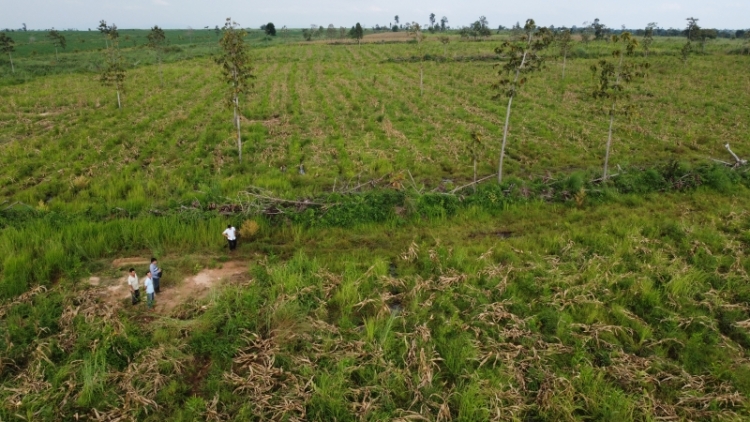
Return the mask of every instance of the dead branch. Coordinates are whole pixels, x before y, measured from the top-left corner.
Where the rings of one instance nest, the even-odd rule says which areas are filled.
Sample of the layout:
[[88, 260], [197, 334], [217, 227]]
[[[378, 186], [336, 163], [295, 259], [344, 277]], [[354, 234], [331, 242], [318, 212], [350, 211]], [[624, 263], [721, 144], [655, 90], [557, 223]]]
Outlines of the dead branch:
[[454, 189], [448, 193], [453, 194], [463, 189], [480, 183], [497, 175], [497, 173], [494, 173], [487, 176], [470, 183], [458, 187]]
[[389, 173], [379, 178], [375, 179], [374, 179], [364, 183], [361, 183], [354, 187], [343, 192], [344, 194], [359, 190], [360, 188], [365, 186], [369, 184], [370, 185], [374, 187], [376, 183], [378, 183], [392, 174], [390, 173]]
[[731, 149], [729, 143], [726, 143], [724, 146], [727, 150], [733, 157], [735, 160], [735, 166], [740, 166], [745, 165], [747, 164], [747, 160], [743, 160], [738, 157]]
[[323, 203], [313, 202], [307, 199], [300, 201], [294, 200], [290, 200], [263, 195], [250, 192], [244, 190], [243, 194], [257, 198], [269, 201], [276, 203], [283, 203], [295, 205], [308, 206], [328, 206], [337, 205], [334, 203], [327, 204]]
[[[594, 179], [593, 180], [592, 178], [591, 183], [598, 183], [603, 181], [605, 179], [602, 177]], [[607, 176], [608, 179], [611, 178], [618, 176], [620, 173], [614, 173], [616, 174], [611, 174]]]

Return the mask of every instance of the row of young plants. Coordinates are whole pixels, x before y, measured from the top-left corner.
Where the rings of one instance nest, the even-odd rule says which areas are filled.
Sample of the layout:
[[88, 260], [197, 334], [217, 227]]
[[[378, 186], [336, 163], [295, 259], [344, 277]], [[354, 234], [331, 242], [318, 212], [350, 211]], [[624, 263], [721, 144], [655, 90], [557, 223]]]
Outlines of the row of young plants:
[[[317, 228], [290, 236], [267, 230], [250, 248], [267, 249], [267, 257], [251, 264], [247, 279], [231, 282], [202, 301], [188, 302], [169, 315], [154, 317], [120, 303], [113, 307], [100, 298], [107, 290], [64, 283], [28, 293], [0, 306], [1, 375], [0, 417], [66, 421], [73, 415], [101, 421], [119, 418], [152, 421], [283, 419], [328, 420], [412, 420], [417, 418], [472, 421], [528, 419], [547, 421], [565, 420], [738, 419], [747, 418], [750, 371], [746, 364], [749, 289], [745, 273], [750, 270], [746, 189], [737, 184], [738, 195], [719, 194], [708, 188], [682, 194], [665, 192], [645, 200], [635, 193], [583, 210], [534, 202], [510, 205], [500, 218], [480, 209], [459, 209], [453, 219], [433, 219], [410, 225], [360, 225], [346, 230]], [[513, 231], [511, 236], [498, 241], [497, 228]], [[287, 255], [277, 253], [289, 241], [295, 252]]]
[[[245, 154], [253, 156], [254, 163], [236, 164], [237, 151], [227, 140], [226, 116], [213, 105], [219, 99], [213, 85], [205, 85], [207, 59], [188, 66], [165, 66], [165, 78], [174, 80], [175, 87], [153, 95], [140, 90], [127, 94], [139, 107], [118, 113], [102, 105], [109, 95], [94, 82], [59, 76], [44, 82], [3, 90], [9, 101], [0, 105], [0, 117], [19, 124], [1, 126], [0, 189], [4, 196], [36, 206], [40, 200], [55, 210], [78, 211], [90, 207], [137, 209], [151, 205], [159, 208], [190, 200], [197, 191], [215, 185], [228, 197], [250, 184], [292, 196], [316, 195], [342, 183], [408, 168], [417, 180], [469, 179], [472, 158], [465, 148], [471, 133], [482, 133], [482, 150], [477, 161], [480, 174], [490, 172], [499, 152], [498, 143], [486, 141], [503, 135], [496, 120], [503, 107], [479, 89], [491, 76], [480, 64], [427, 66], [427, 80], [445, 78], [449, 81], [417, 99], [403, 93], [414, 80], [408, 66], [380, 65], [365, 76], [343, 69], [342, 50], [312, 48], [312, 59], [326, 60], [318, 65], [307, 62], [285, 66], [269, 56], [259, 75], [268, 82], [242, 116], [253, 121], [243, 131]], [[740, 141], [746, 134], [742, 97], [728, 94], [745, 88], [737, 76], [743, 62], [738, 58], [730, 63], [715, 60], [697, 67], [679, 78], [651, 82], [639, 92], [639, 98], [652, 112], [635, 124], [621, 127], [615, 147], [617, 161], [623, 165], [672, 159], [705, 160], [707, 155], [726, 154], [717, 141], [731, 142], [741, 156], [746, 154]], [[510, 142], [508, 153], [514, 159], [505, 164], [518, 177], [571, 167], [588, 169], [600, 160], [605, 128], [603, 119], [590, 119], [592, 111], [581, 93], [570, 92], [548, 73], [527, 83], [516, 106], [522, 118], [511, 129], [523, 134], [523, 144]], [[590, 74], [585, 63], [569, 67], [567, 78], [582, 86]], [[148, 81], [158, 84], [158, 76], [141, 70], [138, 77]], [[711, 86], [709, 74], [726, 81], [726, 88]], [[383, 57], [386, 51], [373, 49], [363, 61]], [[656, 63], [652, 70], [666, 74], [671, 63]], [[363, 95], [379, 100], [364, 104], [356, 100]], [[539, 93], [560, 88], [562, 97]], [[304, 164], [308, 175], [297, 175], [297, 165]], [[329, 73], [337, 76], [335, 83], [323, 77]], [[723, 74], [712, 68], [719, 65], [727, 67]], [[716, 89], [722, 95], [711, 97]]]
[[[245, 219], [255, 219], [265, 227], [281, 227], [288, 223], [302, 227], [350, 227], [369, 224], [388, 224], [403, 227], [420, 220], [451, 217], [462, 209], [476, 208], [493, 215], [500, 215], [511, 206], [532, 202], [561, 203], [582, 207], [592, 204], [605, 204], [622, 194], [645, 194], [692, 190], [701, 186], [724, 194], [750, 187], [750, 173], [720, 165], [710, 165], [694, 167], [674, 163], [661, 168], [641, 169], [626, 169], [608, 184], [591, 181], [591, 175], [582, 172], [551, 179], [544, 178], [528, 180], [510, 178], [501, 185], [490, 183], [480, 184], [477, 188], [467, 187], [456, 193], [436, 192], [419, 193], [413, 189], [378, 189], [363, 193], [345, 194], [330, 194], [289, 205], [285, 201], [251, 199], [212, 210], [201, 204], [180, 204], [169, 210], [140, 209], [125, 214], [123, 209], [94, 209], [81, 213], [64, 213], [44, 211], [25, 205], [16, 205], [0, 213], [0, 253], [5, 257], [0, 266], [0, 297], [7, 299], [21, 294], [38, 285], [49, 286], [63, 279], [74, 280], [86, 272], [90, 264], [106, 257], [148, 249], [158, 253], [181, 251], [188, 253], [215, 249], [222, 244], [218, 235], [227, 220], [240, 227]], [[212, 197], [205, 197], [202, 204], [210, 204]], [[236, 214], [230, 217], [222, 216], [225, 211]]]

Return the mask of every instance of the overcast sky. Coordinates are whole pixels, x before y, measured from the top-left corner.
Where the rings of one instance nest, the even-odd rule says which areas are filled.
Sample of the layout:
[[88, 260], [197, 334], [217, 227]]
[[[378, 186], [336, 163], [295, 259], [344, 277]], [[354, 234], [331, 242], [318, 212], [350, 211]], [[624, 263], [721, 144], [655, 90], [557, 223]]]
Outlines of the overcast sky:
[[295, 0], [234, 1], [223, 0], [0, 0], [0, 28], [20, 28], [24, 22], [29, 29], [95, 29], [101, 19], [123, 28], [147, 28], [158, 25], [164, 28], [197, 28], [220, 26], [230, 16], [244, 27], [257, 27], [266, 22], [272, 22], [278, 27], [300, 28], [315, 24], [320, 25], [351, 26], [358, 21], [366, 27], [390, 24], [398, 14], [402, 23], [414, 21], [427, 24], [429, 14], [434, 12], [438, 20], [443, 16], [448, 17], [448, 26], [457, 27], [470, 24], [482, 15], [487, 17], [491, 27], [506, 26], [532, 18], [540, 25], [571, 26], [598, 18], [609, 27], [643, 28], [650, 22], [657, 22], [661, 28], [683, 28], [687, 17], [698, 17], [701, 27], [741, 29], [750, 27], [750, 0], [633, 0], [627, 1], [595, 0], [560, 1], [550, 0], [501, 1], [476, 0], [472, 1], [424, 0], [401, 1], [395, 0]]

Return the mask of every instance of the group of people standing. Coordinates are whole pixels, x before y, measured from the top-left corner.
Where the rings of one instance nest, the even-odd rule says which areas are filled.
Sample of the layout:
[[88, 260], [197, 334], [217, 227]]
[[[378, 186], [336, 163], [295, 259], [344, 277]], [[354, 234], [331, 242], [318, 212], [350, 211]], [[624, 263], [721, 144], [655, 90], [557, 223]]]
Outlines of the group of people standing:
[[[155, 304], [155, 294], [160, 293], [160, 279], [162, 275], [162, 269], [158, 267], [158, 263], [156, 258], [151, 258], [149, 269], [142, 283], [146, 290], [147, 306], [150, 310]], [[130, 268], [127, 280], [131, 294], [132, 304], [135, 305], [140, 302], [140, 291], [141, 281], [138, 277], [134, 268]], [[236, 230], [232, 225], [228, 225], [226, 230], [221, 234], [227, 239], [230, 251], [236, 250], [237, 242]]]
[[[157, 258], [151, 258], [151, 261], [148, 272], [143, 280], [143, 284], [146, 290], [147, 302], [147, 306], [149, 309], [153, 307], [155, 303], [155, 294], [160, 292], [160, 279], [162, 275], [162, 270], [158, 266]], [[130, 268], [127, 280], [131, 294], [132, 304], [135, 305], [140, 302], [140, 287], [141, 283], [136, 273], [134, 268]]]

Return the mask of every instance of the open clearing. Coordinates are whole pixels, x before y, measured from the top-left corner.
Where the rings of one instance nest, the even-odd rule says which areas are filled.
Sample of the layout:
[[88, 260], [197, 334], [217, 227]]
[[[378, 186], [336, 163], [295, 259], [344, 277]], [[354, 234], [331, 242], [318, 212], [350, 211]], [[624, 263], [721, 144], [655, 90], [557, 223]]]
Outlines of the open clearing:
[[[218, 268], [203, 269], [196, 274], [168, 286], [161, 286], [161, 293], [156, 295], [156, 304], [154, 311], [160, 314], [167, 315], [177, 306], [192, 301], [197, 301], [207, 296], [212, 289], [220, 287], [223, 282], [233, 280], [239, 280], [247, 277], [247, 262], [230, 261], [224, 263]], [[107, 280], [94, 276], [89, 279], [89, 283], [93, 286], [92, 293], [100, 299], [116, 308], [120, 306], [130, 306], [131, 295], [127, 283], [127, 274], [117, 279]], [[149, 261], [138, 258], [115, 259], [116, 267], [142, 264], [148, 264]], [[141, 287], [141, 302], [138, 306], [145, 307], [146, 302], [145, 289], [143, 285], [143, 275], [139, 275]]]

